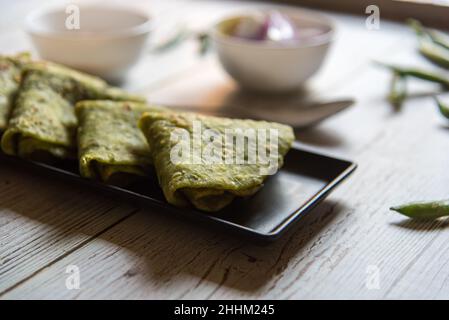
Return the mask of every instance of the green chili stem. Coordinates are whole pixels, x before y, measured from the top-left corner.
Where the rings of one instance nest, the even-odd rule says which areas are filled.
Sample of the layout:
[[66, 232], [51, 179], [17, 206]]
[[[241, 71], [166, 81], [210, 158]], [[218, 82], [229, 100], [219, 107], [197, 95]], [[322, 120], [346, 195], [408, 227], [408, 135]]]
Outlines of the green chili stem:
[[182, 28], [181, 28], [171, 37], [170, 38], [154, 47], [152, 51], [156, 53], [163, 53], [172, 49], [176, 47], [186, 40], [191, 36], [191, 32], [186, 29]]
[[170, 38], [154, 47], [152, 50], [155, 53], [164, 53], [175, 48], [181, 44], [185, 41], [192, 37], [195, 37], [199, 43], [199, 54], [204, 55], [208, 52], [211, 47], [211, 42], [210, 37], [207, 33], [203, 32], [196, 34], [192, 31], [185, 29], [179, 29], [177, 33], [176, 33]]
[[390, 92], [388, 96], [388, 99], [393, 106], [397, 109], [399, 109], [406, 98], [407, 93], [406, 90], [406, 78], [395, 72], [394, 71], [391, 83]]
[[436, 44], [430, 40], [426, 39], [422, 39], [419, 46], [419, 50], [422, 55], [430, 61], [439, 66], [449, 70], [449, 50], [446, 50], [440, 46]]
[[418, 202], [410, 203], [390, 208], [392, 210], [414, 219], [434, 219], [445, 216], [449, 216], [449, 200], [441, 200], [443, 201], [422, 202]]
[[389, 64], [377, 63], [378, 64], [386, 68], [387, 68], [403, 77], [412, 77], [440, 84], [446, 88], [449, 88], [449, 78], [444, 74], [437, 73], [435, 72], [417, 68], [409, 67], [401, 67]]

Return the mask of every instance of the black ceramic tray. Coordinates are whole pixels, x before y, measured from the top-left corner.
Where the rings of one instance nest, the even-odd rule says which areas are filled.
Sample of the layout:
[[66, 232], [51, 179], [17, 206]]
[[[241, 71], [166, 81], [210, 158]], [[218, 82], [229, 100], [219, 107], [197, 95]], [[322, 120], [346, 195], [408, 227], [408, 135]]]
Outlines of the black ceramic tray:
[[290, 226], [297, 221], [325, 198], [331, 190], [344, 180], [356, 167], [354, 163], [318, 153], [306, 148], [294, 145], [285, 158], [285, 164], [277, 174], [268, 178], [263, 188], [252, 197], [245, 199], [238, 199], [224, 209], [214, 214], [209, 214], [193, 209], [182, 209], [174, 207], [166, 202], [155, 178], [126, 188], [113, 186], [83, 178], [78, 173], [77, 163], [67, 163], [57, 166], [53, 166], [12, 157], [0, 153], [0, 158], [17, 166], [30, 168], [44, 175], [52, 175], [70, 181], [83, 184], [97, 190], [121, 197], [134, 203], [138, 202], [143, 207], [158, 207], [176, 214], [203, 221], [214, 223], [220, 226], [251, 236], [257, 240], [266, 241], [275, 240]]

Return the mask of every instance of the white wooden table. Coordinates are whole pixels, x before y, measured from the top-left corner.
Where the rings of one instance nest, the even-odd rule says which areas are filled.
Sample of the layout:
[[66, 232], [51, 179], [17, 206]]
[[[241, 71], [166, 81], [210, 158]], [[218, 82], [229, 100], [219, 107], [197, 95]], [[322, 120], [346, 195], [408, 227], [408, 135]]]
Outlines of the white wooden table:
[[[449, 126], [437, 112], [432, 100], [423, 94], [409, 100], [400, 113], [393, 113], [385, 99], [390, 77], [387, 73], [372, 66], [372, 59], [400, 62], [424, 63], [415, 52], [414, 36], [403, 26], [382, 20], [380, 30], [367, 31], [364, 18], [332, 14], [338, 28], [336, 42], [324, 67], [307, 87], [314, 95], [326, 97], [356, 97], [357, 104], [308, 131], [297, 132], [299, 141], [354, 160], [360, 165], [354, 174], [305, 219], [274, 244], [262, 247], [162, 214], [156, 209], [139, 209], [84, 188], [20, 171], [5, 164], [0, 165], [0, 298], [5, 299], [150, 299], [154, 298], [169, 299], [183, 298], [198, 299], [271, 298], [275, 299], [350, 298], [449, 298], [449, 231], [447, 221], [421, 223], [411, 222], [387, 210], [390, 206], [408, 201], [446, 198], [449, 179]], [[217, 106], [236, 98], [235, 85], [220, 69], [214, 57], [199, 58], [193, 41], [163, 56], [147, 55], [130, 77], [127, 88], [146, 94], [152, 102]], [[180, 21], [195, 28], [205, 28], [216, 18], [230, 11], [257, 5], [232, 1], [134, 1], [133, 5], [153, 13], [158, 18], [160, 30], [168, 29]], [[19, 25], [25, 14], [42, 2], [30, 1], [2, 1], [0, 16], [0, 49], [3, 53], [32, 48]], [[65, 285], [74, 265], [80, 271], [80, 289], [70, 289]], [[417, 92], [432, 92], [436, 87], [412, 83]]]

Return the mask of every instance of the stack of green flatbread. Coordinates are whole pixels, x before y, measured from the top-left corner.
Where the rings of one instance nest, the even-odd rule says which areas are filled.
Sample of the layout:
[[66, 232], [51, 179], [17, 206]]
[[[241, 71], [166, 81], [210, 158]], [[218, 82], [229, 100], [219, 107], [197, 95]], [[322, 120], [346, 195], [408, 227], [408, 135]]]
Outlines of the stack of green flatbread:
[[[103, 80], [54, 63], [32, 61], [27, 53], [14, 56], [0, 56], [0, 130], [2, 151], [7, 154], [33, 160], [47, 162], [78, 160], [81, 176], [117, 185], [126, 185], [138, 180], [157, 179], [168, 202], [179, 207], [194, 207], [207, 212], [218, 211], [232, 202], [234, 198], [251, 196], [261, 188], [266, 178], [282, 166], [284, 157], [294, 140], [293, 130], [288, 126], [271, 122], [213, 117], [181, 112], [174, 112], [164, 108], [147, 105], [144, 99], [108, 85]], [[214, 139], [226, 139], [229, 129], [265, 131], [273, 130], [277, 132], [276, 139], [263, 147], [264, 153], [274, 154], [275, 169], [270, 172], [265, 170], [268, 163], [248, 162], [250, 146], [239, 161], [206, 161], [197, 155], [194, 161], [181, 162], [173, 161], [173, 152], [179, 145], [179, 135], [180, 129], [190, 145], [195, 145], [195, 125], [214, 131]], [[237, 149], [231, 145], [225, 147], [217, 159], [236, 159]], [[204, 151], [210, 144], [208, 138], [199, 139], [199, 149]]]
[[68, 68], [51, 63], [39, 62], [31, 62], [21, 66], [22, 70], [20, 85], [15, 93], [14, 106], [10, 107], [8, 124], [5, 128], [1, 142], [2, 150], [8, 154], [38, 160], [44, 160], [72, 158], [76, 157], [76, 134], [77, 120], [74, 110], [76, 102], [88, 99], [102, 99], [143, 101], [142, 97], [135, 97], [117, 88], [110, 87], [103, 80]]
[[30, 55], [27, 53], [22, 53], [15, 56], [4, 56], [0, 55], [0, 134], [6, 129], [8, 118], [12, 107], [13, 101], [20, 85], [22, 73], [24, 65], [30, 62]]

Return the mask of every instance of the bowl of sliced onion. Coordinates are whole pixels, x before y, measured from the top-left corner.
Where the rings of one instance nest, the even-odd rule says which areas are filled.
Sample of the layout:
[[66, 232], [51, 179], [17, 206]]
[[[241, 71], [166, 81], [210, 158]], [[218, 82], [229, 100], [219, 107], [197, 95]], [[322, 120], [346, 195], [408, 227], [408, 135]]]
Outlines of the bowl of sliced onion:
[[324, 15], [308, 10], [296, 9], [284, 10], [265, 10], [230, 16], [222, 19], [214, 25], [212, 32], [213, 44], [217, 51], [220, 62], [229, 75], [234, 79], [244, 88], [261, 91], [272, 92], [278, 92], [291, 91], [299, 88], [318, 71], [326, 56], [333, 37], [334, 29], [332, 21]]

